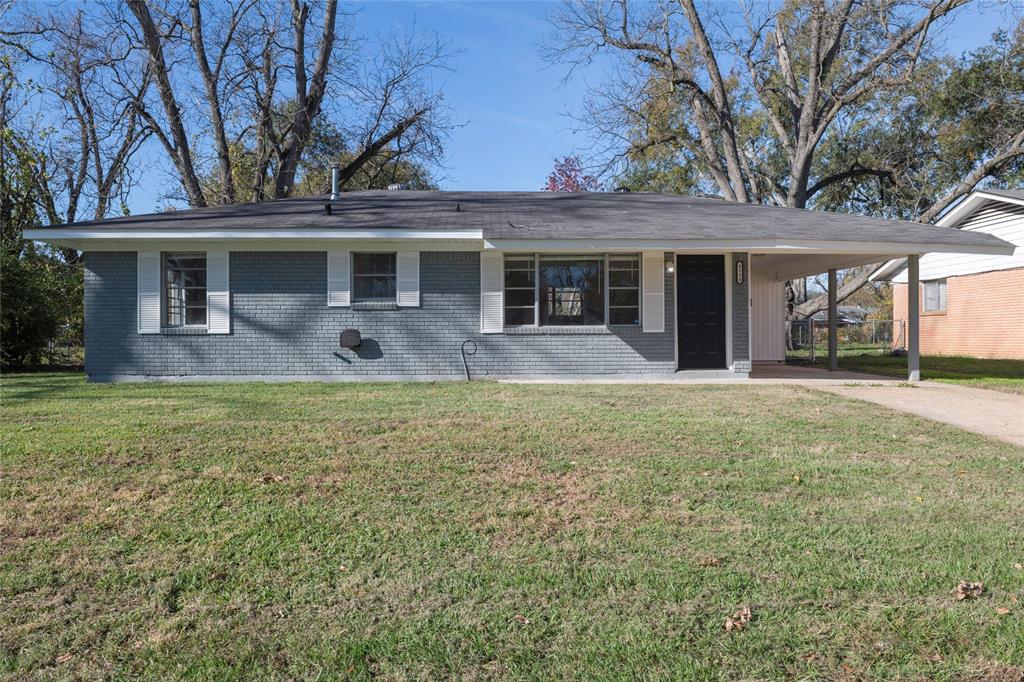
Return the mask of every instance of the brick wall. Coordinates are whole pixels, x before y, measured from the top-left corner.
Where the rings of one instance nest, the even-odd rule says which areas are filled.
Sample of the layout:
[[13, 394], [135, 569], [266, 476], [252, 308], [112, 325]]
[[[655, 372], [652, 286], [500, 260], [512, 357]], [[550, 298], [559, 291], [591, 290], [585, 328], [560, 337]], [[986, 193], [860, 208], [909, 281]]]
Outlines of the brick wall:
[[[246, 375], [309, 378], [460, 377], [463, 373], [460, 347], [467, 338], [477, 343], [477, 353], [468, 360], [473, 376], [534, 375], [561, 373], [598, 374], [662, 373], [675, 371], [674, 323], [675, 301], [673, 277], [666, 274], [665, 333], [645, 333], [638, 327], [590, 328], [555, 334], [526, 330], [522, 333], [480, 334], [479, 253], [470, 252], [421, 252], [421, 307], [390, 310], [356, 310], [326, 306], [326, 254], [322, 252], [232, 252], [230, 266], [232, 333], [228, 335], [187, 334], [141, 335], [137, 332], [136, 295], [137, 269], [135, 252], [89, 252], [85, 254], [86, 372], [95, 381], [130, 377], [195, 375], [216, 376]], [[743, 325], [733, 337], [737, 371], [746, 371], [749, 355], [746, 310], [746, 285], [734, 288], [734, 323]], [[357, 352], [338, 348], [339, 330], [349, 327], [360, 329], [364, 343]]]
[[[947, 278], [947, 308], [945, 313], [921, 313], [921, 354], [970, 356], [974, 357], [1024, 359], [1024, 268], [1017, 268]], [[895, 283], [893, 294], [894, 319], [907, 321], [907, 285]]]
[[[749, 257], [748, 253], [733, 253], [732, 267], [734, 271], [724, 273], [727, 278], [732, 278], [732, 331], [733, 365], [736, 372], [749, 372], [752, 366], [750, 352], [750, 302], [749, 279], [750, 268]], [[744, 280], [743, 285], [737, 285], [735, 281], [735, 272], [736, 262], [743, 262]]]

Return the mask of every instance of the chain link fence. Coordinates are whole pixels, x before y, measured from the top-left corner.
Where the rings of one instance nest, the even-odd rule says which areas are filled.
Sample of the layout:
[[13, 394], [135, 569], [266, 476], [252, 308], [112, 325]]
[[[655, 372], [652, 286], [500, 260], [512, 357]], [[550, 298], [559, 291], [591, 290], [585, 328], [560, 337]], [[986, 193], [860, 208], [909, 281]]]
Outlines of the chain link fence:
[[83, 341], [80, 332], [67, 325], [61, 328], [56, 336], [48, 341], [44, 359], [46, 365], [56, 368], [80, 368], [84, 366], [84, 354]]
[[[837, 325], [837, 346], [839, 355], [886, 354], [905, 347], [905, 322], [889, 320], [866, 320], [864, 321], [840, 321]], [[827, 320], [793, 320], [788, 323], [787, 338], [787, 358], [805, 359], [812, 363], [817, 358], [827, 356], [829, 330]]]

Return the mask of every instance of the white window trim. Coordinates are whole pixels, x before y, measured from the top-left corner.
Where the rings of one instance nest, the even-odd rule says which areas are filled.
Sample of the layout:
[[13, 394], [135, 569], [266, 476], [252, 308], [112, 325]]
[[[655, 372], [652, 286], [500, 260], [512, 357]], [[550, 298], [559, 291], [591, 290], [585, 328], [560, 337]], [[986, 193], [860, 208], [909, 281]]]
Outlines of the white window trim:
[[[503, 326], [511, 329], [530, 328], [544, 329], [575, 328], [636, 328], [643, 329], [643, 257], [641, 252], [629, 252], [596, 254], [580, 253], [562, 253], [532, 252], [528, 253], [502, 252], [500, 265], [502, 278], [502, 318]], [[540, 286], [541, 282], [540, 267], [541, 258], [546, 256], [557, 258], [575, 258], [602, 262], [603, 270], [602, 278], [604, 322], [596, 324], [544, 325], [540, 324]], [[505, 259], [522, 260], [532, 257], [534, 277], [534, 320], [532, 324], [510, 325], [504, 322], [505, 312], [504, 296], [506, 289], [504, 279], [506, 270]], [[620, 257], [635, 257], [638, 262], [638, 284], [636, 288], [638, 295], [637, 311], [638, 322], [634, 324], [625, 323], [613, 325], [610, 321], [610, 273], [609, 262], [611, 256]], [[624, 290], [630, 287], [616, 287]]]
[[[392, 303], [398, 306], [399, 294], [399, 275], [398, 268], [399, 253], [395, 251], [369, 250], [359, 250], [350, 252], [350, 265], [349, 269], [350, 285], [350, 302], [355, 304], [362, 303]], [[365, 299], [357, 298], [355, 290], [356, 277], [361, 276], [373, 277], [376, 276], [388, 276], [386, 275], [357, 275], [355, 269], [356, 255], [389, 255], [394, 256], [395, 262], [395, 272], [390, 276], [394, 278], [395, 284], [395, 293], [394, 297]]]
[[[204, 251], [181, 250], [183, 251], [160, 251], [160, 326], [161, 332], [166, 331], [172, 333], [178, 330], [192, 331], [209, 330], [210, 314], [210, 304], [209, 297], [210, 293], [209, 272], [209, 253]], [[185, 323], [177, 325], [169, 324], [167, 317], [167, 280], [166, 276], [167, 270], [167, 256], [184, 255], [186, 254], [202, 254], [204, 259], [207, 283], [205, 287], [206, 299], [204, 303], [205, 313], [205, 322], [201, 324], [189, 324]], [[183, 314], [187, 320], [187, 309]]]

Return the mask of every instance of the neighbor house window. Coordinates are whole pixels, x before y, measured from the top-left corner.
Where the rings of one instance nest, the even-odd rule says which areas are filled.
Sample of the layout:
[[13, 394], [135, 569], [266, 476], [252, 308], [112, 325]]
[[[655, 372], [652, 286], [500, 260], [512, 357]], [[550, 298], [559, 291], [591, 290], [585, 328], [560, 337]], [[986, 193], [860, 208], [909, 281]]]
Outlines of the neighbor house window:
[[526, 256], [507, 256], [504, 261], [504, 284], [505, 313], [504, 325], [511, 326], [535, 325], [537, 323], [535, 302], [536, 290], [536, 258], [533, 254]]
[[352, 257], [353, 301], [396, 301], [396, 253], [354, 253]]
[[539, 324], [544, 325], [602, 325], [605, 321], [604, 273], [604, 256], [539, 256]]
[[609, 325], [638, 325], [640, 321], [640, 255], [610, 255], [608, 259], [609, 319]]
[[205, 326], [207, 322], [206, 257], [205, 253], [166, 253], [163, 258], [164, 284], [164, 326], [171, 327]]
[[923, 295], [923, 308], [924, 312], [940, 312], [946, 310], [946, 296], [947, 288], [945, 278], [940, 280], [928, 281], [922, 283]]

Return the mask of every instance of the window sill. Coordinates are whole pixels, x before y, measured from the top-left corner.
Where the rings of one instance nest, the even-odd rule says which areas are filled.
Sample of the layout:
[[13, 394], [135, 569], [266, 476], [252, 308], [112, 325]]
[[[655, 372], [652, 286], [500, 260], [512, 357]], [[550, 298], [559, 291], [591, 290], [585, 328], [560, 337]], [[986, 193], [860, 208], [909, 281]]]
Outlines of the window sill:
[[609, 327], [601, 325], [590, 325], [588, 326], [539, 326], [505, 327], [503, 331], [505, 335], [606, 335], [614, 333]]
[[948, 312], [945, 310], [940, 310], [936, 311], [923, 311], [919, 314], [923, 317], [938, 316], [945, 316]]
[[161, 328], [160, 333], [163, 335], [205, 335], [209, 332], [206, 326], [194, 326], [190, 327], [165, 327]]
[[367, 311], [371, 310], [388, 311], [397, 310], [398, 306], [396, 302], [392, 301], [362, 301], [360, 302], [352, 302], [350, 309], [356, 311]]

